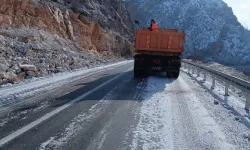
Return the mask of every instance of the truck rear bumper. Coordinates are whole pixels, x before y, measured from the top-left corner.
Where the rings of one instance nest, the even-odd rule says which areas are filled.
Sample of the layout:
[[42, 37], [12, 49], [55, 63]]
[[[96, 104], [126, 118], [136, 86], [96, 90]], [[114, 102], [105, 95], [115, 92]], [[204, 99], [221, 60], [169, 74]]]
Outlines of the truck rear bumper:
[[150, 72], [179, 72], [180, 68], [179, 70], [179, 67], [173, 67], [175, 68], [171, 67], [157, 67], [154, 66], [150, 67], [135, 67], [134, 69], [138, 70], [142, 70]]
[[157, 56], [145, 55], [141, 54], [135, 56], [134, 69], [139, 70], [149, 71], [160, 72], [165, 72], [169, 71], [170, 72], [179, 72], [180, 64], [180, 57], [172, 56]]

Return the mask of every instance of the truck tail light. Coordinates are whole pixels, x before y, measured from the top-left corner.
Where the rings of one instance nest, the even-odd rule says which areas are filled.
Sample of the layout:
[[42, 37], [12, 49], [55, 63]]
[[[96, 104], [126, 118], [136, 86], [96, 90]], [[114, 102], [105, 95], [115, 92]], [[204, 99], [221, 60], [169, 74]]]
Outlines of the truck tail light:
[[160, 64], [161, 62], [161, 60], [159, 59], [155, 59], [152, 61], [156, 64]]
[[144, 61], [144, 58], [137, 58], [134, 60], [139, 61]]

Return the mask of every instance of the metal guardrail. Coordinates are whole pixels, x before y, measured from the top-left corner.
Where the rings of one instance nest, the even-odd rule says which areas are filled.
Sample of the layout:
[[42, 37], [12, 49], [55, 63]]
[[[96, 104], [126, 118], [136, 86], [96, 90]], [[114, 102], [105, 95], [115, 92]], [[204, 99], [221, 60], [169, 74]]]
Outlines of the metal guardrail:
[[188, 69], [188, 72], [193, 71], [190, 73], [194, 74], [196, 69], [197, 73], [197, 75], [200, 76], [201, 71], [204, 75], [204, 77], [203, 81], [205, 82], [207, 79], [207, 75], [210, 74], [212, 78], [212, 84], [211, 89], [214, 89], [215, 85], [215, 81], [218, 80], [223, 81], [225, 85], [225, 96], [229, 96], [229, 94], [228, 90], [230, 85], [240, 89], [246, 92], [247, 93], [246, 98], [245, 109], [248, 110], [250, 109], [250, 82], [233, 76], [226, 74], [210, 68], [200, 65], [190, 62], [183, 60], [182, 61], [182, 67], [183, 65], [184, 69]]

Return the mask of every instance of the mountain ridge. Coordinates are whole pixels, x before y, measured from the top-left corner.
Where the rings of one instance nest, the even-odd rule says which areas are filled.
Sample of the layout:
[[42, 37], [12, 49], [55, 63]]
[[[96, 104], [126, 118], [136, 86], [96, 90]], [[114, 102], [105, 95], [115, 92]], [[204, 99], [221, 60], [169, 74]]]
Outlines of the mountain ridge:
[[151, 18], [155, 19], [159, 25], [159, 27], [173, 28], [177, 28], [186, 32], [187, 36], [186, 35], [184, 58], [189, 58], [207, 61], [214, 61], [228, 65], [247, 65], [250, 61], [250, 55], [249, 51], [250, 47], [249, 41], [250, 37], [250, 31], [246, 30], [238, 21], [232, 10], [226, 3], [221, 0], [211, 0], [207, 1], [203, 0], [158, 0], [154, 1], [146, 0], [124, 0], [126, 6], [131, 14], [132, 18], [140, 21], [143, 26], [148, 26]]

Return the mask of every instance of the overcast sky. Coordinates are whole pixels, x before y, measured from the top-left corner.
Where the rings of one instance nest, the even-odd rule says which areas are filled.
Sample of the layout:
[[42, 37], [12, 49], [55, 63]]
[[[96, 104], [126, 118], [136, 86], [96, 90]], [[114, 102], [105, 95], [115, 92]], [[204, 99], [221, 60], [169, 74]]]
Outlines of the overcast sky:
[[234, 13], [238, 19], [239, 22], [244, 26], [250, 28], [250, 0], [223, 0], [231, 7], [232, 7]]

